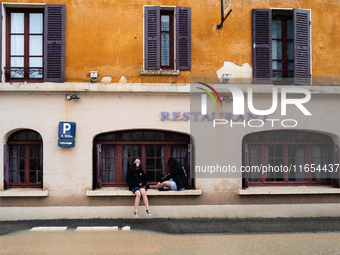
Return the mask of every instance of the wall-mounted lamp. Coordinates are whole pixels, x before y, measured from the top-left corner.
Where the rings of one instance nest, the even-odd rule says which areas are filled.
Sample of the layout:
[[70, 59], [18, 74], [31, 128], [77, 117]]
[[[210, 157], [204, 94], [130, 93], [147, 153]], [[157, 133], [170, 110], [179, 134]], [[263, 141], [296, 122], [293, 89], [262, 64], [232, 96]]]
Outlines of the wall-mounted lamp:
[[99, 71], [90, 71], [91, 82], [97, 82], [98, 72]]
[[221, 101], [233, 101], [233, 98], [232, 98], [228, 95], [223, 96], [223, 95], [220, 97]]
[[69, 100], [76, 99], [80, 99], [79, 96], [78, 98], [76, 94], [70, 95], [71, 94], [66, 94], [66, 99]]
[[231, 77], [231, 73], [224, 73], [222, 76], [222, 82], [225, 83], [229, 82], [229, 81]]

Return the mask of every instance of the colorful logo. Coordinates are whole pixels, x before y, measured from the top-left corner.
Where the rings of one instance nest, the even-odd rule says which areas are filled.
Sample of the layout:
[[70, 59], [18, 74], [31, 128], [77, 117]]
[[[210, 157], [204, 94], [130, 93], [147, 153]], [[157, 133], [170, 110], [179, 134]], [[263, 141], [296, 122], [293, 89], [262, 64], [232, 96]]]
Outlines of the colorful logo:
[[[222, 102], [219, 95], [215, 89], [211, 86], [207, 84], [200, 82], [196, 82], [203, 85], [210, 89], [210, 90], [214, 92], [214, 93], [217, 97], [222, 107]], [[195, 87], [202, 90], [206, 92], [213, 100], [215, 104], [216, 106], [217, 104], [217, 103], [215, 99], [211, 93], [207, 90], [203, 88], [197, 87]]]

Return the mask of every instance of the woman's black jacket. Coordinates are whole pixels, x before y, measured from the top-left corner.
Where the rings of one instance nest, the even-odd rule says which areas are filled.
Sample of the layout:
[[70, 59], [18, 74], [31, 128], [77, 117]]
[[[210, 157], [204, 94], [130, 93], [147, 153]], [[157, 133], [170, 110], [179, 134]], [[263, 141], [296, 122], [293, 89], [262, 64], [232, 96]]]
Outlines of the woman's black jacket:
[[188, 180], [186, 172], [183, 166], [175, 159], [171, 157], [168, 161], [168, 166], [170, 166], [171, 170], [171, 172], [166, 176], [162, 179], [162, 182], [170, 179], [171, 177], [176, 183], [178, 191], [184, 188], [187, 188], [188, 184]]
[[146, 176], [144, 172], [141, 167], [137, 168], [136, 168], [135, 164], [128, 169], [126, 177], [126, 181], [129, 187], [129, 190], [131, 190], [135, 187], [140, 187], [140, 185], [138, 184], [142, 183], [141, 187], [142, 186], [145, 186], [147, 182], [146, 180]]

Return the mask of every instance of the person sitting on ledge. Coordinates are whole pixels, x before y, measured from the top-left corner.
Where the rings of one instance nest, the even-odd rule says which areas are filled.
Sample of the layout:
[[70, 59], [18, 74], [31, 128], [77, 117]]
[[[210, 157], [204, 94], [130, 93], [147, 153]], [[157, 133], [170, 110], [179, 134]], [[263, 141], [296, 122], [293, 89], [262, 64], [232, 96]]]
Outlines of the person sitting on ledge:
[[139, 217], [138, 212], [138, 208], [141, 196], [143, 197], [144, 205], [145, 203], [146, 211], [147, 215], [152, 215], [149, 209], [149, 205], [148, 200], [146, 193], [147, 188], [146, 187], [146, 176], [143, 170], [140, 165], [141, 164], [141, 160], [137, 158], [134, 162], [133, 164], [128, 170], [126, 178], [126, 181], [129, 187], [129, 190], [133, 192], [136, 196], [135, 201], [135, 208], [134, 215], [135, 217]]
[[170, 157], [168, 161], [168, 165], [171, 169], [171, 172], [167, 175], [162, 178], [161, 182], [159, 182], [155, 185], [146, 185], [147, 188], [158, 189], [162, 191], [167, 190], [181, 190], [179, 191], [186, 189], [188, 184], [188, 180], [186, 172], [184, 166], [183, 166], [175, 159], [171, 157]]

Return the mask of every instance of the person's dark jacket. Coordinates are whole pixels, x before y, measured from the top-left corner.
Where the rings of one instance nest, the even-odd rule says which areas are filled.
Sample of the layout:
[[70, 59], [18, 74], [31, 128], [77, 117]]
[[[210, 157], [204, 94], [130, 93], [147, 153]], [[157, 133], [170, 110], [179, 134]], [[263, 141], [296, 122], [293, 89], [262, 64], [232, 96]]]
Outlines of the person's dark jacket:
[[[134, 163], [128, 170], [127, 173], [126, 177], [126, 181], [129, 187], [129, 190], [131, 190], [135, 187], [138, 187], [145, 186], [147, 182], [145, 173], [144, 172], [141, 167], [137, 168], [136, 167]], [[142, 185], [139, 184], [142, 183]]]
[[175, 182], [177, 186], [177, 190], [180, 190], [184, 188], [187, 188], [188, 184], [188, 181], [187, 174], [183, 166], [175, 159], [171, 157], [168, 161], [168, 166], [171, 168], [171, 172], [162, 179], [162, 182], [168, 180], [172, 178]]

